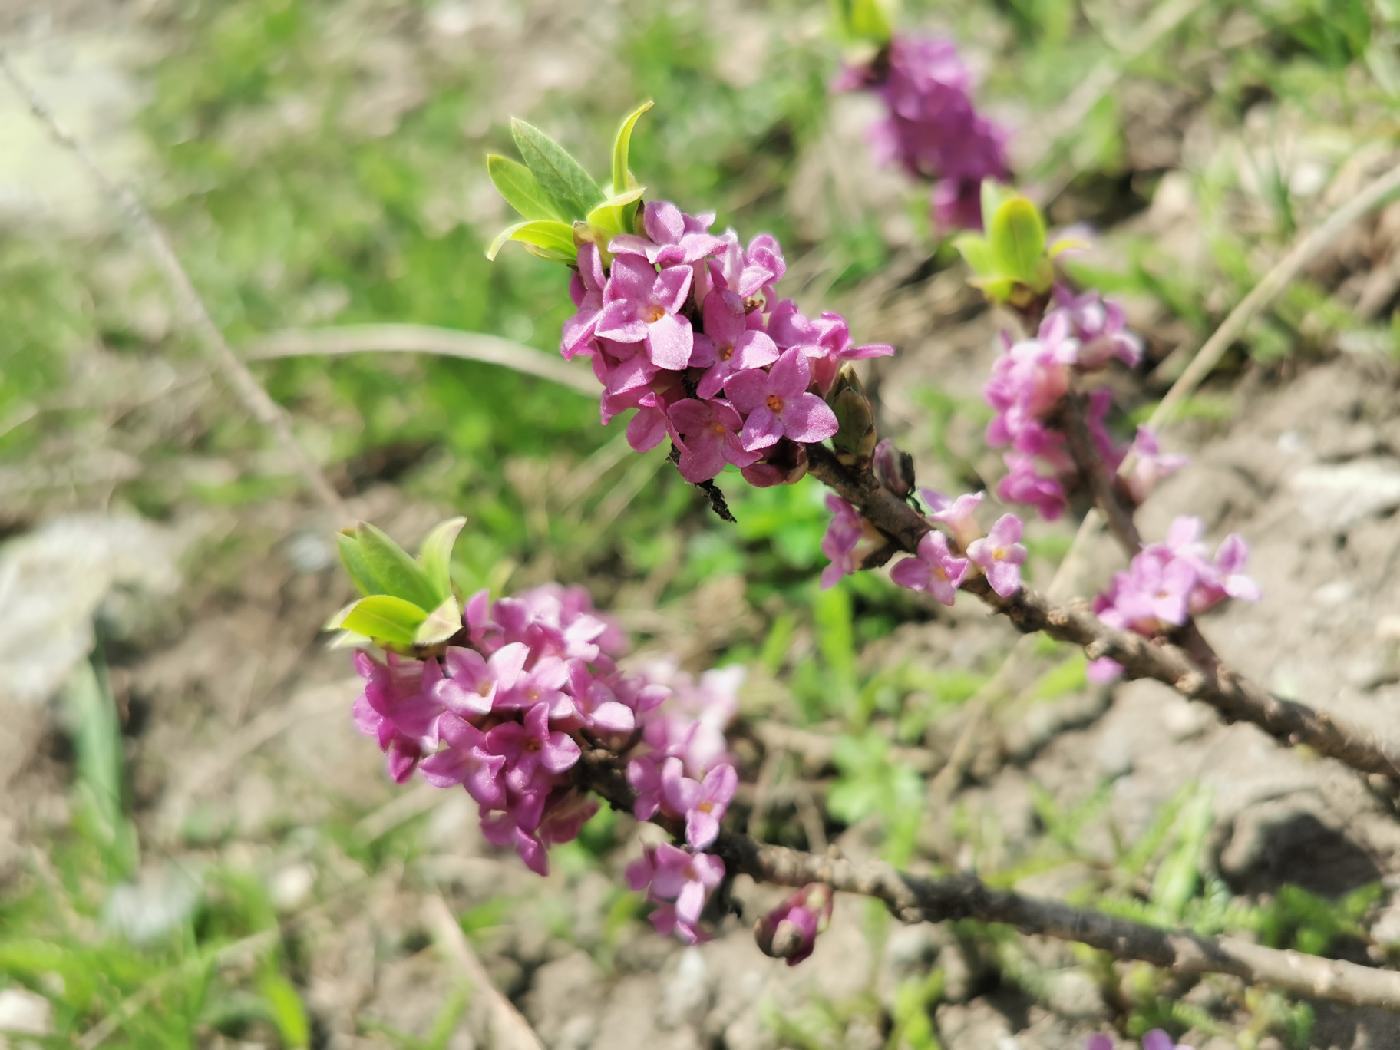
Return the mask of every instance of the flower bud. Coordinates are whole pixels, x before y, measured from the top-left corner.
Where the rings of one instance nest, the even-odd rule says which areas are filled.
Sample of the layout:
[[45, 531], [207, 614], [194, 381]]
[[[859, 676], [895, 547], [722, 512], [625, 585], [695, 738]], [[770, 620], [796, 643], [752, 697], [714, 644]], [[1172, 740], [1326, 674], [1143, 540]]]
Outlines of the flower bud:
[[827, 401], [835, 413], [839, 428], [832, 440], [838, 460], [844, 465], [851, 466], [869, 462], [876, 446], [877, 438], [872, 407], [853, 366], [847, 363], [841, 367]]
[[816, 938], [828, 925], [834, 905], [834, 892], [825, 884], [811, 884], [797, 891], [756, 923], [754, 930], [755, 940], [760, 950], [769, 957], [785, 959], [790, 967], [809, 957], [814, 949]]
[[881, 439], [875, 447], [873, 455], [873, 469], [880, 483], [893, 494], [902, 498], [907, 497], [913, 490], [915, 482], [913, 458], [909, 453], [899, 450], [890, 439]]

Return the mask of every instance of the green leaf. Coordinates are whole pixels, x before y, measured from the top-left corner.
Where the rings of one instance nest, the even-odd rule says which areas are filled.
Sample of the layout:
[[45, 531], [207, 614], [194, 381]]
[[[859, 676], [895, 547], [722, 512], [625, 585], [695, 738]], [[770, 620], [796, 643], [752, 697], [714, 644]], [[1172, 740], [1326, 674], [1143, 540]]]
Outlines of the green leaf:
[[561, 216], [567, 219], [581, 218], [604, 196], [597, 184], [568, 152], [533, 125], [518, 119], [512, 119], [511, 125], [512, 135], [526, 165], [534, 176], [540, 189], [557, 207]]
[[611, 174], [613, 195], [619, 194], [636, 185], [636, 181], [631, 174], [629, 166], [630, 141], [634, 128], [641, 116], [650, 110], [654, 105], [653, 100], [647, 100], [625, 117], [618, 129], [613, 142]]
[[526, 166], [513, 159], [497, 154], [488, 154], [487, 159], [488, 175], [504, 200], [525, 219], [566, 219], [553, 202], [541, 189], [535, 177]]
[[1179, 922], [1186, 904], [1194, 894], [1202, 872], [1207, 841], [1213, 820], [1212, 797], [1207, 789], [1198, 789], [1184, 806], [1176, 825], [1177, 843], [1174, 849], [1163, 859], [1154, 876], [1151, 895], [1152, 902], [1162, 908], [1171, 922]]
[[385, 533], [370, 523], [362, 523], [356, 528], [360, 551], [364, 556], [370, 574], [376, 585], [374, 593], [395, 596], [406, 600], [423, 609], [433, 608], [439, 603], [440, 598], [426, 571]]
[[269, 967], [265, 969], [259, 980], [259, 992], [277, 1029], [283, 1046], [290, 1048], [304, 1048], [310, 1045], [311, 1030], [308, 1018], [300, 997], [295, 987], [283, 974]]
[[1040, 264], [1044, 258], [1046, 237], [1044, 221], [1035, 205], [1026, 197], [1018, 195], [1005, 199], [988, 220], [988, 240], [1001, 275], [1013, 277], [1028, 285], [1035, 285], [1041, 276]]
[[970, 269], [977, 275], [992, 275], [995, 271], [995, 262], [991, 247], [986, 238], [978, 234], [968, 233], [956, 237], [953, 242], [955, 249], [959, 252]]
[[351, 532], [343, 531], [337, 534], [337, 545], [342, 563], [355, 586], [364, 596], [375, 593], [380, 589], [371, 571], [367, 560], [358, 540]]
[[882, 44], [888, 43], [892, 35], [897, 0], [834, 0], [835, 13], [842, 35], [851, 40]]
[[[644, 186], [637, 185], [628, 190], [610, 197], [596, 206], [588, 213], [586, 221], [588, 226], [607, 235], [615, 235], [633, 232], [633, 220], [637, 210], [637, 206], [645, 190]], [[606, 244], [606, 238], [601, 243]]]
[[361, 598], [340, 612], [327, 623], [326, 629], [347, 631], [391, 647], [407, 649], [413, 645], [417, 631], [428, 615], [422, 608], [404, 599], [385, 594], [378, 594]]
[[528, 251], [543, 258], [573, 262], [577, 256], [572, 226], [559, 220], [529, 220], [509, 226], [496, 237], [486, 250], [486, 258], [493, 261], [502, 246], [512, 241], [522, 243]]
[[460, 607], [454, 596], [449, 596], [427, 616], [414, 633], [414, 645], [431, 646], [447, 641], [462, 628], [462, 615]]
[[451, 562], [452, 552], [458, 537], [466, 522], [466, 518], [458, 516], [442, 522], [431, 530], [420, 546], [417, 559], [435, 589], [438, 599], [452, 597]]

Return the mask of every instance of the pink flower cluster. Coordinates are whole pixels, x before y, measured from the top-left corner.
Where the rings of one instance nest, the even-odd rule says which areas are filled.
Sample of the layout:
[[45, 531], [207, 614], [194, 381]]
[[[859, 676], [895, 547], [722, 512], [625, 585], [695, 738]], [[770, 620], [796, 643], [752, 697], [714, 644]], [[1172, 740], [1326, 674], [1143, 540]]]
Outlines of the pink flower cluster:
[[[1142, 1050], [1193, 1050], [1189, 1045], [1176, 1043], [1170, 1035], [1161, 1029], [1153, 1029], [1144, 1034], [1141, 1044]], [[1114, 1044], [1111, 1036], [1104, 1034], [1095, 1034], [1088, 1039], [1085, 1050], [1114, 1050]]]
[[805, 446], [831, 438], [838, 429], [836, 417], [824, 400], [843, 362], [891, 354], [894, 348], [881, 344], [856, 346], [841, 315], [829, 311], [812, 320], [802, 315], [791, 300], [777, 298], [773, 287], [786, 271], [780, 247], [770, 235], [758, 235], [744, 248], [734, 231], [712, 236], [713, 214], [689, 216], [668, 202], [649, 202], [642, 211], [644, 236], [615, 236], [604, 250], [590, 243], [580, 248], [570, 292], [578, 310], [564, 327], [560, 350], [565, 358], [589, 357], [603, 389], [600, 414], [604, 424], [621, 411], [636, 409], [626, 432], [633, 448], [645, 452], [669, 436], [679, 453], [679, 472], [692, 483], [711, 480], [728, 464], [736, 465], [753, 485], [767, 486], [797, 479], [806, 468]]
[[972, 78], [951, 40], [939, 38], [897, 37], [867, 65], [845, 70], [836, 85], [840, 89], [864, 89], [874, 91], [884, 103], [887, 116], [871, 130], [875, 146], [882, 159], [900, 164], [911, 177], [934, 182], [932, 203], [935, 220], [943, 228], [979, 228], [981, 224], [980, 186], [983, 179], [1006, 180], [1010, 175], [1005, 129], [978, 112], [971, 98]]
[[[1026, 559], [1026, 549], [1021, 543], [1023, 524], [1015, 514], [1003, 514], [985, 534], [975, 516], [984, 496], [982, 492], [965, 494], [951, 500], [932, 490], [920, 489], [920, 494], [929, 509], [928, 520], [945, 529], [966, 556], [957, 555], [944, 534], [935, 528], [923, 536], [914, 555], [901, 559], [891, 571], [891, 580], [901, 587], [928, 593], [944, 605], [953, 606], [958, 586], [971, 574], [983, 573], [993, 591], [1006, 599], [1021, 590], [1020, 567]], [[821, 545], [830, 562], [822, 576], [822, 585], [827, 588], [860, 567], [854, 552], [864, 533], [864, 523], [855, 509], [833, 494], [825, 501], [833, 516]]]
[[[1097, 371], [1115, 359], [1134, 366], [1141, 357], [1141, 343], [1125, 327], [1121, 307], [1092, 292], [1076, 295], [1061, 287], [1055, 289], [1056, 305], [1047, 311], [1034, 338], [1008, 343], [983, 391], [995, 414], [985, 433], [991, 446], [1008, 449], [1002, 456], [1009, 472], [998, 485], [997, 494], [1006, 501], [1034, 506], [1043, 517], [1052, 521], [1063, 513], [1067, 501], [1066, 482], [1077, 474], [1067, 441], [1055, 420], [1075, 374]], [[1116, 472], [1130, 454], [1134, 464], [1122, 482], [1134, 502], [1141, 502], [1157, 483], [1185, 465], [1186, 457], [1162, 453], [1151, 429], [1141, 426], [1131, 446], [1121, 446], [1109, 433], [1106, 422], [1112, 403], [1111, 391], [1102, 386], [1089, 392], [1085, 423], [1107, 471]]]
[[[1146, 545], [1132, 560], [1127, 570], [1116, 573], [1108, 589], [1096, 598], [1092, 609], [1107, 625], [1149, 637], [1163, 635], [1230, 598], [1254, 602], [1261, 595], [1257, 584], [1243, 572], [1249, 551], [1245, 541], [1237, 534], [1229, 534], [1211, 558], [1201, 538], [1205, 527], [1199, 518], [1182, 516], [1175, 519], [1164, 542]], [[1104, 658], [1090, 663], [1090, 679], [1100, 682], [1113, 681], [1123, 670], [1114, 660]]]
[[[598, 807], [570, 775], [588, 741], [633, 754], [628, 774], [639, 793], [638, 816], [646, 819], [659, 809], [685, 822], [690, 851], [711, 845], [738, 781], [722, 733], [736, 706], [740, 671], [715, 671], [696, 680], [669, 668], [629, 674], [617, 666], [627, 642], [619, 628], [597, 613], [583, 590], [546, 586], [495, 601], [482, 591], [466, 602], [462, 629], [439, 655], [420, 660], [391, 653], [382, 661], [363, 651], [354, 658], [365, 687], [353, 710], [359, 731], [378, 739], [393, 780], [404, 783], [414, 772], [436, 787], [463, 787], [480, 806], [482, 832], [492, 845], [514, 847], [531, 871], [548, 873], [547, 847], [574, 839]], [[681, 899], [664, 879], [652, 894], [674, 906], [674, 915], [659, 924], [692, 941], [698, 936], [693, 888]], [[711, 890], [723, 873], [721, 860], [678, 849]], [[675, 863], [662, 859], [659, 870], [671, 871]]]
[[738, 776], [726, 746], [724, 728], [737, 709], [737, 693], [744, 671], [738, 667], [709, 671], [696, 678], [675, 669], [673, 665], [657, 662], [646, 667], [647, 680], [666, 686], [669, 696], [647, 719], [642, 735], [642, 750], [629, 760], [626, 774], [636, 796], [634, 815], [640, 820], [649, 820], [659, 812], [684, 823], [686, 849], [665, 846], [647, 850], [646, 856], [628, 869], [629, 886], [647, 891], [649, 899], [661, 906], [651, 916], [655, 926], [693, 944], [705, 938], [697, 923], [705, 900], [721, 879], [723, 863], [700, 852], [710, 847], [718, 836], [720, 823], [737, 788]]

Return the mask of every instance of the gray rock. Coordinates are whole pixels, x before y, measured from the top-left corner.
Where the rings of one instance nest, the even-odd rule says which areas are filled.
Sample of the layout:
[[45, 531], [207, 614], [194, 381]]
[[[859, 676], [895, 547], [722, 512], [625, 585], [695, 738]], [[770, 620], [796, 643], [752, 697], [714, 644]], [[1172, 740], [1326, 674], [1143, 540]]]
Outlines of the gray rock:
[[1311, 466], [1298, 471], [1292, 478], [1292, 484], [1300, 499], [1303, 513], [1319, 524], [1338, 529], [1345, 529], [1368, 517], [1390, 512], [1400, 506], [1400, 462], [1388, 457], [1377, 457], [1336, 464]]

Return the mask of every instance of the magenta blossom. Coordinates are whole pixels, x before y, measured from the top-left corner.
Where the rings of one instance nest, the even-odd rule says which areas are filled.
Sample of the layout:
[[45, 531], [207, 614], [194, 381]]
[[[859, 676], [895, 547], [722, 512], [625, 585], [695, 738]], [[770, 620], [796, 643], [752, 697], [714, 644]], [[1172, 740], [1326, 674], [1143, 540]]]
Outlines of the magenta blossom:
[[1003, 459], [1010, 472], [997, 484], [997, 496], [1005, 502], [1025, 504], [1034, 506], [1043, 519], [1049, 521], [1057, 520], [1064, 512], [1066, 505], [1066, 495], [1063, 484], [1055, 477], [1041, 473], [1033, 456], [1017, 452], [1005, 453]]
[[507, 797], [501, 774], [506, 761], [506, 755], [487, 750], [485, 734], [462, 718], [449, 713], [441, 716], [436, 726], [441, 749], [423, 759], [420, 768], [423, 778], [435, 787], [463, 786], [477, 803], [485, 809], [505, 808]]
[[1026, 549], [1020, 542], [1023, 527], [1019, 518], [1010, 513], [1000, 516], [986, 536], [973, 542], [967, 549], [968, 559], [982, 569], [993, 591], [1003, 598], [1009, 598], [1021, 589], [1020, 568], [1026, 557]]
[[688, 943], [696, 943], [705, 938], [698, 925], [706, 900], [723, 878], [725, 869], [722, 859], [708, 854], [692, 854], [668, 844], [647, 847], [643, 856], [628, 866], [626, 873], [627, 884], [634, 890], [647, 890], [648, 900], [672, 907], [660, 909], [661, 917], [653, 916], [653, 924], [667, 932], [673, 932]]
[[825, 589], [835, 585], [841, 578], [854, 572], [859, 568], [854, 552], [864, 533], [862, 518], [851, 505], [832, 493], [826, 497], [825, 505], [834, 514], [821, 542], [821, 550], [831, 562], [821, 574], [821, 586]]
[[548, 724], [549, 713], [547, 704], [541, 703], [528, 710], [523, 723], [507, 722], [492, 728], [486, 735], [486, 746], [494, 753], [504, 756], [507, 762], [506, 781], [513, 790], [524, 792], [538, 787], [541, 773], [563, 773], [576, 763], [581, 753], [578, 744], [564, 732], [550, 730]]
[[706, 232], [714, 216], [705, 221], [687, 216], [671, 202], [652, 201], [643, 206], [642, 217], [646, 237], [623, 235], [613, 238], [608, 249], [616, 255], [641, 255], [651, 264], [664, 268], [693, 264], [722, 250], [724, 246], [723, 240]]
[[891, 577], [897, 585], [913, 590], [927, 592], [944, 605], [953, 606], [958, 586], [966, 575], [969, 564], [968, 560], [951, 554], [946, 537], [939, 531], [930, 531], [919, 542], [917, 556], [904, 558], [891, 570]]
[[[1176, 1043], [1174, 1039], [1164, 1031], [1160, 1029], [1153, 1029], [1144, 1034], [1141, 1045], [1142, 1050], [1193, 1050], [1188, 1045]], [[1085, 1046], [1085, 1050], [1116, 1050], [1111, 1036], [1100, 1033], [1090, 1037]]]
[[1056, 306], [1051, 312], [1066, 317], [1072, 334], [1079, 344], [1074, 365], [1084, 372], [1104, 367], [1111, 360], [1116, 359], [1130, 367], [1136, 366], [1142, 358], [1142, 341], [1126, 327], [1123, 308], [1116, 301], [1104, 299], [1098, 292], [1090, 291], [1077, 295], [1064, 285], [1057, 285], [1054, 290]]
[[614, 259], [604, 293], [605, 304], [596, 321], [596, 333], [599, 337], [625, 343], [645, 342], [650, 361], [658, 367], [674, 370], [684, 368], [689, 363], [693, 347], [693, 332], [689, 322], [679, 314], [685, 303], [691, 286], [692, 271], [686, 266], [670, 266], [658, 273], [650, 264], [634, 256], [621, 256]]
[[1183, 455], [1162, 452], [1154, 432], [1146, 426], [1140, 426], [1129, 451], [1132, 460], [1123, 482], [1134, 502], [1140, 505], [1159, 483], [1177, 472], [1189, 462], [1189, 458]]
[[779, 351], [772, 338], [765, 332], [749, 327], [743, 299], [734, 293], [723, 289], [716, 289], [705, 298], [702, 310], [705, 335], [713, 347], [713, 362], [697, 384], [697, 395], [702, 398], [711, 398], [718, 394], [730, 378], [741, 371], [769, 366], [779, 357]]
[[662, 790], [666, 806], [670, 811], [684, 815], [686, 824], [686, 841], [693, 849], [704, 849], [710, 846], [718, 835], [720, 823], [737, 788], [738, 778], [735, 768], [727, 763], [714, 766], [700, 782], [683, 775], [681, 759], [671, 757], [662, 767]]
[[561, 339], [561, 354], [566, 359], [592, 354], [592, 340], [596, 332], [596, 323], [604, 305], [605, 276], [600, 253], [596, 245], [586, 244], [579, 249], [577, 260], [577, 270], [572, 278], [570, 292], [577, 309], [575, 315], [565, 322]]
[[434, 685], [432, 695], [446, 710], [461, 714], [485, 715], [491, 712], [498, 693], [510, 691], [519, 680], [530, 651], [526, 645], [517, 642], [502, 647], [486, 659], [474, 649], [452, 647], [443, 657], [447, 675]]
[[978, 112], [970, 96], [972, 78], [951, 40], [939, 38], [921, 38], [898, 35], [891, 40], [879, 63], [847, 70], [837, 83], [838, 88], [873, 90], [885, 103], [887, 117], [873, 129], [872, 138], [881, 157], [900, 164], [911, 177], [934, 181], [935, 219], [941, 226], [981, 226], [978, 188], [983, 179], [1005, 180], [1011, 172], [1006, 151], [1007, 131]]
[[760, 459], [760, 452], [745, 449], [739, 434], [744, 421], [731, 404], [725, 401], [688, 398], [677, 402], [670, 408], [669, 425], [679, 436], [680, 455], [678, 465], [681, 475], [689, 482], [700, 482], [712, 479], [729, 463], [742, 467], [748, 466]]
[[490, 844], [499, 848], [514, 848], [522, 860], [530, 870], [541, 876], [548, 876], [549, 868], [545, 845], [535, 833], [526, 830], [507, 814], [482, 818], [481, 825], [483, 836]]
[[821, 398], [806, 391], [812, 378], [806, 357], [798, 350], [792, 349], [781, 355], [767, 373], [755, 369], [730, 377], [726, 388], [733, 403], [746, 417], [741, 436], [743, 447], [751, 451], [770, 447], [784, 437], [803, 443], [821, 442], [833, 436], [839, 428], [834, 412]]
[[984, 499], [984, 492], [962, 494], [951, 500], [935, 490], [924, 488], [918, 491], [929, 511], [928, 518], [946, 527], [958, 543], [964, 549], [983, 534], [975, 516]]

